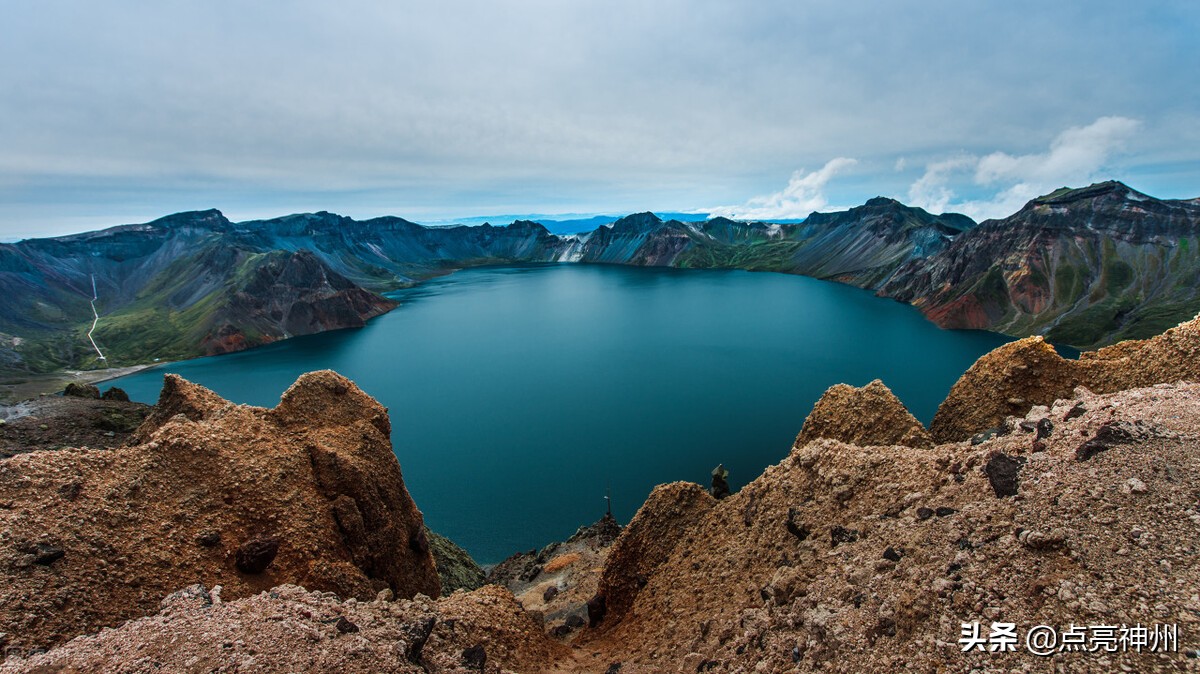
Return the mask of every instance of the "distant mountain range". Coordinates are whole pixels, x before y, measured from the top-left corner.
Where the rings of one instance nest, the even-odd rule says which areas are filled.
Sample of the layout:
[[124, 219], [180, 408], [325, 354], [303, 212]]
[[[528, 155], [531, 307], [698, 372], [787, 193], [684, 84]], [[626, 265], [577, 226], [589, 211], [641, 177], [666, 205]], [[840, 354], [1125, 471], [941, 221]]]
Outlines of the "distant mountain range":
[[[536, 214], [504, 215], [479, 216], [448, 221], [422, 222], [427, 226], [442, 227], [460, 225], [472, 226], [476, 225], [512, 222], [523, 220], [535, 222], [542, 225], [551, 233], [565, 235], [588, 232], [600, 226], [611, 224], [621, 219], [622, 215], [580, 214], [576, 217], [562, 216], [548, 216]], [[689, 213], [656, 211], [654, 215], [664, 220], [697, 221], [704, 220], [711, 216], [707, 213], [699, 212]]]
[[[142, 225], [125, 225], [83, 234], [0, 245], [0, 378], [26, 373], [176, 359], [237, 350], [301, 334], [355, 326], [396, 306], [379, 294], [464, 267], [491, 264], [565, 262], [777, 271], [848, 283], [914, 305], [942, 327], [994, 330], [1016, 336], [1044, 333], [1050, 340], [1083, 348], [1154, 334], [1200, 313], [1200, 200], [1158, 200], [1115, 181], [1078, 189], [1063, 189], [1032, 201], [1011, 217], [977, 224], [962, 214], [936, 215], [881, 197], [841, 213], [814, 213], [800, 223], [739, 222], [723, 218], [687, 222], [646, 213], [630, 215], [574, 235], [553, 234], [542, 223], [520, 220], [508, 225], [425, 227], [394, 216], [359, 221], [325, 212], [233, 223], [216, 210], [180, 213]], [[84, 336], [90, 326], [93, 278], [101, 317], [94, 336], [108, 359], [102, 363]]]

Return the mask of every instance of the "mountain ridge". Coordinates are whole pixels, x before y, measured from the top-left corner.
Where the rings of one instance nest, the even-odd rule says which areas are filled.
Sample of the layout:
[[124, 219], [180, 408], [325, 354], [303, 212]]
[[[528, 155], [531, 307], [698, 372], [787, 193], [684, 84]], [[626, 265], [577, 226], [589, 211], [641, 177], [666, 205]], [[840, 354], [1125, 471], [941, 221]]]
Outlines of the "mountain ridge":
[[[846, 283], [913, 305], [941, 327], [991, 330], [1019, 337], [1037, 334], [1071, 346], [1088, 347], [1158, 333], [1200, 310], [1200, 200], [1159, 200], [1113, 180], [1080, 188], [1063, 188], [1032, 200], [1012, 216], [977, 224], [961, 214], [934, 214], [882, 196], [845, 211], [812, 214], [800, 223], [741, 222], [721, 217], [692, 222], [661, 218], [651, 212], [633, 213], [579, 235], [556, 235], [538, 222], [519, 220], [507, 225], [427, 227], [393, 215], [361, 220], [323, 211], [232, 223], [218, 209], [178, 212], [146, 223], [0, 245], [0, 378], [100, 365], [80, 335], [85, 317], [90, 322], [91, 276], [96, 278], [101, 318], [95, 337], [123, 364], [218, 353], [316, 331], [357, 326], [395, 305], [379, 295], [466, 267], [490, 264], [566, 262], [785, 272]], [[331, 298], [332, 286], [309, 298], [293, 274], [286, 283], [254, 285], [265, 296], [253, 301], [244, 287], [250, 266], [268, 264], [261, 255], [303, 255], [303, 267], [325, 279], [339, 279], [340, 309], [329, 309], [311, 330], [290, 330], [281, 321], [295, 309], [298, 315]]]

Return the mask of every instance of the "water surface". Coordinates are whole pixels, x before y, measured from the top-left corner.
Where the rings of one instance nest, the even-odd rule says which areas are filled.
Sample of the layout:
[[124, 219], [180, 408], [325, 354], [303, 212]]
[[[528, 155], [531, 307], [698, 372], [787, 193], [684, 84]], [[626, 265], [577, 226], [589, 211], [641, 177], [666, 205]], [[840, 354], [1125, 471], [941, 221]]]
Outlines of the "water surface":
[[283, 391], [304, 371], [328, 368], [346, 375], [390, 409], [394, 444], [408, 487], [432, 528], [456, 540], [484, 564], [567, 536], [604, 514], [606, 489], [611, 488], [615, 516], [627, 522], [655, 484], [685, 479], [706, 484], [712, 466], [724, 462], [736, 489], [785, 456], [812, 405], [829, 386], [841, 382], [859, 386], [879, 377], [927, 424], [955, 380], [979, 356], [1008, 339], [991, 333], [940, 330], [913, 308], [847, 286], [784, 274], [578, 265], [545, 265], [466, 270], [394, 295], [403, 305], [364, 328], [297, 338], [245, 352], [166, 365], [116, 380], [135, 400], [155, 402], [164, 372], [175, 372], [236, 402], [274, 407]]

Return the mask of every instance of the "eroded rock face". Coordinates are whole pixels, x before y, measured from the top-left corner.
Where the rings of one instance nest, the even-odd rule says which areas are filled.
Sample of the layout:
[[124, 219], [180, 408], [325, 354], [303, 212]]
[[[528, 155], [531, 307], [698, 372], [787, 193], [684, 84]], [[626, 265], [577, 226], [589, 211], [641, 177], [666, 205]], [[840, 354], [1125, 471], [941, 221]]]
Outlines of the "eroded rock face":
[[965, 439], [976, 433], [999, 426], [1007, 416], [1022, 416], [1035, 405], [1052, 405], [1055, 400], [1069, 398], [1078, 385], [1097, 393], [1108, 393], [1132, 388], [1179, 381], [1200, 381], [1200, 316], [1150, 339], [1125, 341], [1093, 352], [1084, 352], [1077, 361], [1063, 359], [1042, 337], [1030, 337], [1002, 346], [983, 356], [959, 379], [939, 408], [930, 426], [930, 432], [936, 442], [951, 442]]
[[447, 596], [458, 590], [474, 590], [484, 585], [486, 575], [482, 568], [475, 562], [465, 550], [449, 539], [426, 528], [425, 531], [440, 579], [442, 596]]
[[13, 658], [0, 666], [0, 672], [181, 672], [206, 671], [317, 672], [424, 674], [429, 672], [532, 671], [553, 660], [563, 658], [566, 648], [548, 639], [507, 590], [493, 586], [436, 601], [423, 599], [391, 601], [384, 596], [369, 602], [342, 601], [330, 595], [288, 585], [231, 602], [200, 584], [173, 593], [163, 600], [160, 612], [95, 636], [79, 638], [47, 653], [29, 658]]
[[631, 607], [635, 599], [657, 567], [669, 559], [676, 546], [688, 529], [718, 502], [698, 484], [684, 482], [676, 482], [656, 487], [612, 546], [598, 589], [599, 605], [603, 606], [602, 620], [619, 620]]
[[1048, 405], [1061, 398], [1067, 398], [1080, 383], [1077, 368], [1060, 356], [1042, 337], [1029, 337], [999, 347], [981, 357], [960, 377], [938, 409], [930, 425], [930, 431], [936, 442], [950, 442], [966, 439], [978, 432], [997, 427], [1009, 416], [1021, 416], [1034, 405]]
[[[862, 447], [824, 439], [807, 443], [728, 499], [705, 502], [700, 486], [672, 485], [657, 489], [613, 548], [603, 577], [608, 616], [575, 644], [629, 671], [827, 671], [852, 672], [1022, 670], [1041, 662], [1027, 652], [964, 652], [957, 641], [962, 623], [1013, 622], [1024, 632], [1034, 625], [1179, 623], [1178, 652], [1161, 655], [1142, 653], [1057, 653], [1054, 661], [1064, 671], [1182, 671], [1191, 666], [1186, 652], [1200, 647], [1200, 635], [1181, 629], [1193, 621], [1200, 573], [1194, 542], [1199, 517], [1187, 496], [1200, 490], [1200, 457], [1194, 447], [1200, 431], [1200, 385], [1187, 382], [1059, 401], [1052, 411], [1056, 426], [1035, 452], [1036, 422], [979, 444], [948, 443], [917, 452], [898, 447]], [[1081, 441], [1101, 437], [1108, 448], [1081, 462], [1076, 453]], [[1089, 411], [1061, 422], [1080, 401]]]
[[[158, 408], [136, 432], [134, 445], [110, 450], [67, 449], [18, 455], [0, 464], [0, 493], [8, 507], [0, 509], [0, 564], [7, 580], [0, 589], [0, 632], [8, 633], [10, 649], [45, 648], [84, 633], [153, 613], [163, 596], [194, 583], [223, 586], [226, 599], [236, 599], [288, 583], [366, 600], [387, 589], [398, 596], [439, 595], [438, 576], [424, 539], [422, 517], [408, 493], [390, 444], [387, 411], [350, 381], [328, 370], [302, 375], [273, 410], [230, 404], [209, 390], [168, 374]], [[29, 562], [38, 546], [62, 550], [51, 566]]]
[[859, 389], [845, 384], [837, 384], [827, 390], [807, 418], [793, 446], [799, 447], [819, 438], [832, 439], [862, 446], [885, 445], [902, 445], [912, 447], [930, 447], [933, 443], [928, 432], [895, 395], [878, 379]]
[[1020, 211], [1004, 219], [987, 221], [957, 237], [940, 251], [912, 259], [889, 277], [878, 294], [912, 304], [944, 328], [986, 329], [1016, 336], [1043, 334], [1054, 342], [1083, 348], [1113, 343], [1123, 339], [1148, 337], [1194, 314], [1200, 306], [1200, 289], [1195, 281], [1200, 251], [1187, 243], [1200, 234], [1200, 200], [1158, 200], [1111, 180], [1079, 189], [1063, 189], [1028, 202]]

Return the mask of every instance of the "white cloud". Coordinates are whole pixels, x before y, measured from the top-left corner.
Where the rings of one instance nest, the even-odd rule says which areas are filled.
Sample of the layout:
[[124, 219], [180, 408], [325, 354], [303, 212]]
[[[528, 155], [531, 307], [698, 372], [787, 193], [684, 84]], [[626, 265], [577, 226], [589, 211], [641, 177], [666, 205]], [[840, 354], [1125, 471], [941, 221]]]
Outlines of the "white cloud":
[[[1140, 126], [1139, 120], [1116, 116], [1100, 117], [1090, 125], [1070, 128], [1059, 134], [1044, 153], [1013, 155], [998, 151], [984, 156], [962, 155], [928, 164], [924, 175], [910, 186], [909, 203], [936, 213], [951, 211], [962, 212], [978, 220], [1004, 217], [1015, 212], [1031, 199], [1064, 186], [1078, 187], [1110, 176], [1104, 174], [1110, 158]], [[956, 183], [992, 191], [991, 196], [977, 199], [960, 199], [954, 187]]]
[[834, 175], [857, 164], [857, 159], [838, 157], [829, 161], [819, 170], [806, 174], [801, 170], [794, 172], [787, 186], [781, 191], [749, 199], [744, 205], [717, 207], [709, 209], [712, 216], [723, 216], [749, 220], [758, 220], [803, 218], [826, 207], [828, 203], [824, 195], [824, 187]]
[[950, 176], [968, 169], [977, 164], [978, 159], [969, 155], [960, 155], [927, 165], [925, 174], [910, 186], [908, 202], [912, 205], [918, 206], [935, 213], [945, 212], [956, 194], [947, 185]]

